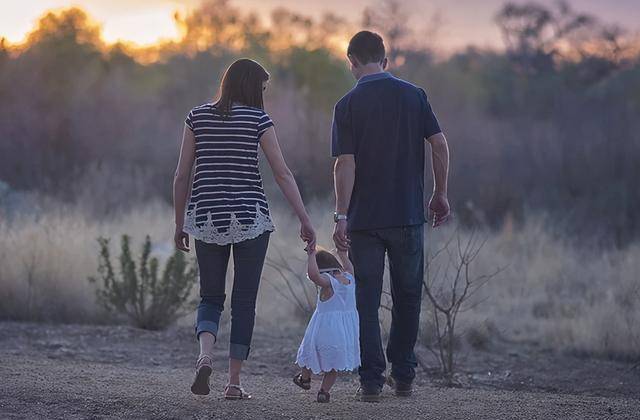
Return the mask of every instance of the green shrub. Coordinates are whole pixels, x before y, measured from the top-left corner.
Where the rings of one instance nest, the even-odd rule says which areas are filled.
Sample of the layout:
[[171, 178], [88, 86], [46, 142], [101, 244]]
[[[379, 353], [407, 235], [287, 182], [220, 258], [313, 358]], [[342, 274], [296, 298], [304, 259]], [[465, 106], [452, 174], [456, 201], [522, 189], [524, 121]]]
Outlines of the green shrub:
[[112, 265], [109, 247], [109, 239], [101, 237], [97, 239], [100, 246], [98, 276], [89, 278], [89, 282], [96, 283], [101, 280], [102, 287], [97, 290], [97, 301], [110, 313], [126, 315], [135, 326], [146, 329], [156, 330], [165, 328], [182, 316], [189, 305], [189, 296], [198, 276], [196, 264], [188, 261], [183, 252], [176, 250], [167, 261], [161, 279], [158, 275], [159, 263], [157, 257], [151, 257], [151, 237], [146, 236], [137, 265], [131, 254], [129, 235], [123, 235], [121, 240], [120, 267], [119, 275], [116, 275]]

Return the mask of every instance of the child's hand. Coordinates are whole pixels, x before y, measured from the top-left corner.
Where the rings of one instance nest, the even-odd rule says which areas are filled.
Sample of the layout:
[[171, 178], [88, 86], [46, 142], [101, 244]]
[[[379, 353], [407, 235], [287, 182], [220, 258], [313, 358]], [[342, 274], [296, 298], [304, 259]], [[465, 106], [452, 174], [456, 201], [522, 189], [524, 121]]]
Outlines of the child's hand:
[[316, 244], [311, 244], [304, 248], [305, 252], [310, 256], [315, 256], [317, 252], [315, 245]]

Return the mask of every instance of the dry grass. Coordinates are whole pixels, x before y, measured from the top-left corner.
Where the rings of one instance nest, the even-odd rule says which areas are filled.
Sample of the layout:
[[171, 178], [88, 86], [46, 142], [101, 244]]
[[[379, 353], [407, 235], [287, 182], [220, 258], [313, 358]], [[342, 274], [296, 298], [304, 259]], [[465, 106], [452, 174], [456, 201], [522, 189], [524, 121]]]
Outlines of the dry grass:
[[[584, 246], [581, 250], [554, 236], [541, 219], [531, 218], [522, 229], [505, 228], [501, 232], [487, 233], [487, 240], [475, 268], [480, 273], [488, 273], [501, 266], [505, 270], [481, 290], [477, 299], [486, 299], [483, 303], [462, 315], [477, 337], [479, 330], [490, 334], [493, 329], [509, 339], [537, 342], [545, 347], [593, 355], [623, 359], [640, 359], [640, 332], [636, 327], [640, 321], [640, 286], [637, 279], [640, 268], [640, 244], [635, 244], [622, 250], [599, 250]], [[437, 243], [445, 238], [446, 232], [439, 232], [431, 238]]]
[[[577, 249], [555, 237], [540, 219], [531, 218], [521, 229], [506, 228], [499, 232], [484, 232], [488, 238], [473, 268], [478, 273], [490, 273], [499, 267], [504, 268], [500, 275], [485, 286], [476, 296], [482, 303], [461, 314], [460, 321], [474, 343], [486, 343], [497, 335], [514, 340], [533, 341], [550, 348], [600, 356], [629, 359], [640, 359], [640, 332], [636, 327], [640, 322], [640, 287], [637, 279], [640, 268], [640, 243], [621, 250]], [[83, 210], [50, 202], [36, 215], [21, 215], [0, 222], [0, 318], [58, 322], [106, 322], [95, 301], [95, 291], [86, 278], [96, 272], [98, 249], [96, 238], [102, 236], [117, 238], [124, 233], [131, 235], [135, 249], [148, 233], [157, 245], [153, 252], [162, 259], [172, 252], [172, 212], [168, 206], [155, 203], [131, 209], [114, 218], [94, 222]], [[277, 289], [285, 290], [283, 280], [266, 267], [258, 307], [258, 328], [300, 328], [306, 321], [306, 315]], [[279, 230], [272, 237], [270, 255], [276, 258], [278, 250], [288, 259], [294, 271], [304, 277], [305, 255], [290, 214], [275, 207], [273, 213]], [[319, 244], [329, 246], [332, 226], [327, 203], [310, 205], [319, 233]], [[454, 232], [452, 226], [434, 231], [427, 228], [428, 251], [432, 251]], [[306, 293], [314, 293], [310, 283]]]
[[[127, 212], [116, 218], [99, 222], [92, 221], [85, 211], [79, 208], [72, 208], [50, 201], [38, 212], [0, 220], [0, 318], [54, 322], [104, 322], [95, 301], [95, 291], [86, 278], [96, 273], [99, 248], [96, 239], [100, 236], [118, 238], [125, 233], [131, 235], [137, 249], [146, 234], [161, 240], [171, 237], [171, 210], [164, 205], [153, 204]], [[173, 250], [165, 245], [153, 250], [162, 257], [166, 256]]]

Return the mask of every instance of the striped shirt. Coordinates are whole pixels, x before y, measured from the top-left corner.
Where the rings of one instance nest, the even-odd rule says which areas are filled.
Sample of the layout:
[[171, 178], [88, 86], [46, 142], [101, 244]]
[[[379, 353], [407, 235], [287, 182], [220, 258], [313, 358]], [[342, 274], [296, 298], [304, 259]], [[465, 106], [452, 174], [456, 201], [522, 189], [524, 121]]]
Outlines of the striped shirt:
[[214, 104], [208, 103], [191, 109], [184, 123], [193, 131], [195, 138], [195, 170], [190, 196], [185, 215], [184, 231], [200, 241], [222, 245], [235, 243], [254, 238], [267, 231], [271, 231], [275, 229], [271, 219], [258, 165], [258, 148], [260, 137], [273, 123], [267, 113], [261, 109], [244, 106], [233, 106], [229, 116], [223, 116], [216, 112]]

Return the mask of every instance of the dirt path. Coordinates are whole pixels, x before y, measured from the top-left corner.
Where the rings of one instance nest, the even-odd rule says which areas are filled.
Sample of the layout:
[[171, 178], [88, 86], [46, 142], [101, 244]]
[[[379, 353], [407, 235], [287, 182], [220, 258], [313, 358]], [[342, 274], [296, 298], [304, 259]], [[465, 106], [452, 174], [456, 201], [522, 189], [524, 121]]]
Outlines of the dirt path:
[[[343, 377], [332, 392], [332, 403], [322, 406], [314, 402], [314, 394], [300, 391], [290, 383], [290, 345], [282, 346], [280, 338], [256, 337], [261, 346], [256, 346], [244, 385], [255, 395], [252, 401], [230, 402], [222, 400], [221, 393], [226, 378], [220, 373], [213, 377], [214, 392], [208, 397], [197, 397], [189, 393], [188, 388], [192, 375], [193, 339], [187, 332], [173, 331], [153, 333], [123, 327], [41, 326], [32, 324], [0, 323], [0, 419], [75, 418], [225, 418], [294, 419], [318, 418], [489, 419], [601, 419], [640, 419], [640, 401], [632, 398], [604, 397], [551, 393], [480, 389], [447, 389], [425, 384], [417, 387], [415, 395], [408, 399], [399, 399], [386, 390], [382, 404], [368, 404], [355, 401], [353, 395], [356, 386], [354, 377]], [[220, 348], [216, 371], [223, 371], [225, 350]]]

